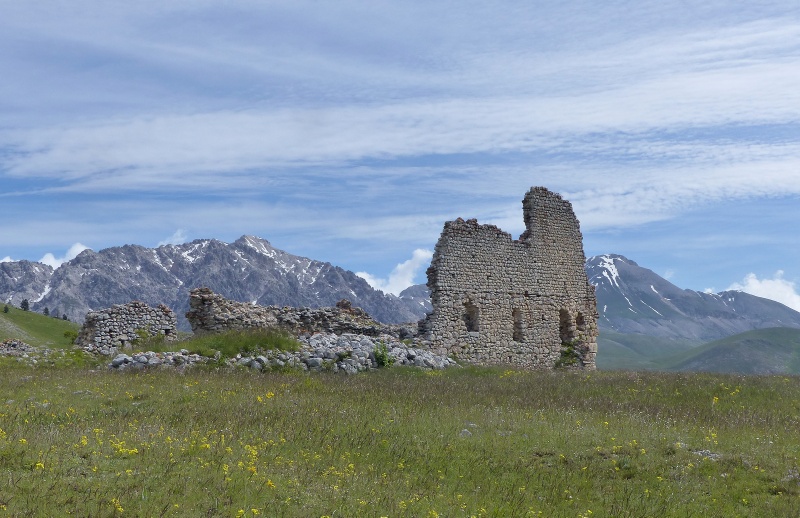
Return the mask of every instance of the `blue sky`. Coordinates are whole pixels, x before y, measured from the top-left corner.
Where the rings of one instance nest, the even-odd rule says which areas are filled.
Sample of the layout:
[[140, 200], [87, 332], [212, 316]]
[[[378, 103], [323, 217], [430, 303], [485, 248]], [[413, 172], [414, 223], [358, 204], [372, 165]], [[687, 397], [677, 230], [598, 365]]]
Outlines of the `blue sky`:
[[130, 242], [147, 246], [209, 237], [229, 242], [244, 234], [259, 235], [283, 249], [364, 273], [376, 284], [392, 288], [424, 280], [424, 266], [445, 221], [461, 216], [496, 224], [517, 236], [522, 230], [521, 199], [531, 185], [544, 185], [571, 200], [583, 227], [586, 254], [621, 253], [686, 288], [720, 291], [734, 286], [800, 306], [800, 9], [796, 2], [664, 1], [473, 2], [163, 1], [111, 2], [92, 0], [23, 2], [0, 0], [0, 207], [0, 258], [60, 261], [86, 246], [97, 250]]

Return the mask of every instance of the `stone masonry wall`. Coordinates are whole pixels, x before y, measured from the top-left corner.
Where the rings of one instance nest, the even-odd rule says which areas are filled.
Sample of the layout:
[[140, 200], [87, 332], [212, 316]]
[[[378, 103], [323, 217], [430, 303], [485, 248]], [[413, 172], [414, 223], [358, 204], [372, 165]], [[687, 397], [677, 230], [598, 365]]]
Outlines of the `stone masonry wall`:
[[106, 354], [112, 354], [117, 349], [123, 349], [131, 346], [133, 341], [140, 337], [137, 333], [143, 332], [148, 336], [154, 336], [163, 335], [168, 342], [176, 339], [176, 329], [177, 321], [175, 313], [163, 304], [154, 309], [143, 302], [135, 301], [122, 305], [116, 305], [100, 311], [93, 311], [88, 313], [76, 341], [76, 345]]
[[208, 288], [197, 288], [190, 292], [190, 311], [185, 313], [194, 333], [197, 334], [249, 329], [280, 329], [295, 335], [310, 333], [333, 333], [340, 335], [347, 333], [375, 336], [383, 333], [396, 334], [391, 328], [398, 326], [386, 326], [375, 321], [361, 308], [353, 307], [345, 300], [339, 302], [336, 307], [316, 308], [318, 309], [271, 306], [261, 306], [229, 300], [213, 292]]
[[579, 223], [568, 201], [541, 186], [529, 190], [523, 201], [523, 215], [527, 230], [517, 240], [493, 225], [479, 225], [476, 220], [457, 219], [446, 223], [435, 250], [431, 265], [427, 272], [433, 310], [419, 327], [435, 351], [452, 354], [462, 361], [484, 364], [510, 364], [531, 368], [552, 368], [559, 364], [588, 369], [595, 369], [597, 326], [596, 297], [584, 271], [585, 258]]

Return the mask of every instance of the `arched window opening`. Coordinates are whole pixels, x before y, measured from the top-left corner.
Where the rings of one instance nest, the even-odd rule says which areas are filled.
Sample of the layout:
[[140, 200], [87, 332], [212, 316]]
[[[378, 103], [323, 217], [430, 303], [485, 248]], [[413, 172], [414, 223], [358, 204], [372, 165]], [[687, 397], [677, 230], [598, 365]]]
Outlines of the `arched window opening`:
[[522, 342], [524, 339], [523, 322], [522, 311], [519, 309], [514, 309], [512, 313], [513, 319], [513, 340], [517, 342]]
[[464, 313], [463, 318], [466, 326], [467, 332], [479, 332], [479, 310], [477, 306], [471, 301], [464, 302]]

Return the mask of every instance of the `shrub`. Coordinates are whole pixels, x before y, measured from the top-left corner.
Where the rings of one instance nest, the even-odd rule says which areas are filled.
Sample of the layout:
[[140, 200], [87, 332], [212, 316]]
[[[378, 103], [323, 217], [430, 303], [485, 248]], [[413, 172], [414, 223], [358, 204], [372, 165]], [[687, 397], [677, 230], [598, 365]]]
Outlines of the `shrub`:
[[384, 342], [380, 342], [375, 346], [374, 351], [375, 359], [378, 367], [387, 367], [393, 365], [396, 359], [389, 355], [388, 348]]
[[579, 355], [575, 347], [577, 344], [577, 340], [573, 340], [573, 341], [562, 343], [562, 347], [560, 357], [555, 364], [555, 368], [563, 368], [573, 366], [578, 364], [580, 359]]

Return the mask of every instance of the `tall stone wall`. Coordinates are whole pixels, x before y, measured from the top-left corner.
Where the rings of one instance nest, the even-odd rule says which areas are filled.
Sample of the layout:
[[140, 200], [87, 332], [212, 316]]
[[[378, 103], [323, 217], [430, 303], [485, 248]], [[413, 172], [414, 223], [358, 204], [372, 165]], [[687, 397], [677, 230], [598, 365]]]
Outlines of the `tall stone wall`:
[[76, 345], [102, 353], [111, 354], [113, 349], [123, 349], [131, 346], [134, 341], [139, 338], [139, 334], [143, 333], [148, 336], [156, 336], [163, 335], [168, 342], [176, 339], [176, 329], [177, 321], [175, 313], [165, 305], [160, 305], [154, 309], [143, 302], [135, 301], [123, 305], [116, 305], [103, 310], [90, 312], [86, 315], [84, 323], [76, 340]]
[[476, 220], [457, 219], [446, 223], [435, 250], [431, 265], [427, 272], [433, 310], [421, 324], [421, 330], [436, 351], [451, 354], [464, 361], [485, 364], [511, 364], [531, 368], [552, 368], [559, 364], [588, 369], [595, 369], [597, 326], [596, 297], [584, 271], [585, 258], [579, 223], [569, 202], [543, 187], [535, 187], [528, 192], [523, 201], [523, 214], [526, 230], [518, 240], [493, 225], [479, 225]]
[[304, 308], [269, 306], [261, 306], [229, 300], [213, 292], [208, 288], [197, 288], [190, 292], [190, 309], [186, 316], [195, 334], [214, 333], [232, 330], [261, 329], [280, 329], [296, 335], [319, 332], [341, 334], [349, 333], [376, 336], [383, 333], [396, 334], [393, 330], [394, 326], [386, 326], [375, 321], [361, 308], [353, 307], [345, 300], [339, 302], [336, 307], [316, 308]]

